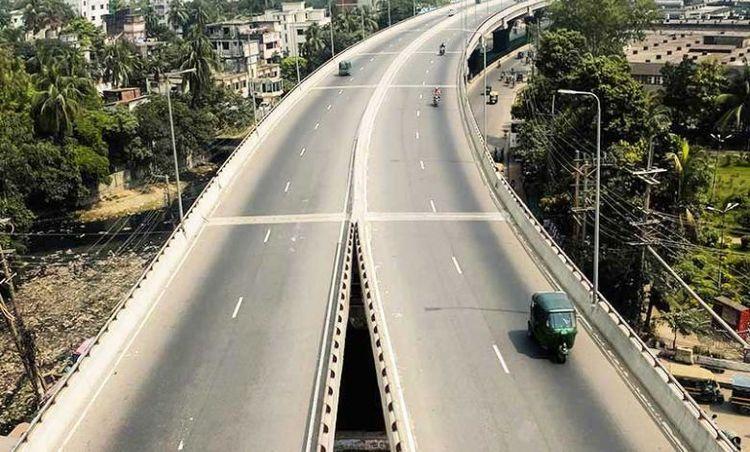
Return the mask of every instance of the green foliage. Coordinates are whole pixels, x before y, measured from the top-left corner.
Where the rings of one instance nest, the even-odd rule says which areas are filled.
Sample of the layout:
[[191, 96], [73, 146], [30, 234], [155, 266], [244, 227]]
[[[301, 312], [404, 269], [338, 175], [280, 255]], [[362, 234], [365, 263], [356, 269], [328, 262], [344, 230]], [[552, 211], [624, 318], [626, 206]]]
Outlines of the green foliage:
[[86, 48], [102, 43], [104, 39], [104, 34], [102, 30], [84, 17], [79, 16], [74, 18], [63, 28], [62, 32], [68, 34], [72, 34], [76, 36], [80, 45]]
[[297, 84], [297, 68], [299, 68], [299, 76], [301, 81], [307, 74], [308, 61], [302, 57], [297, 57], [291, 56], [282, 59], [280, 63], [281, 75], [283, 80], [293, 86]]
[[22, 3], [23, 7], [23, 19], [26, 30], [36, 34], [47, 27], [55, 29], [61, 27], [74, 18], [75, 14], [69, 5], [63, 0], [27, 0]]
[[72, 155], [73, 162], [77, 165], [81, 178], [84, 187], [96, 187], [99, 183], [109, 183], [109, 162], [107, 158], [99, 154], [89, 147], [75, 144], [67, 146], [66, 151]]
[[566, 82], [562, 77], [574, 73], [577, 68], [582, 65], [585, 54], [586, 40], [580, 32], [566, 29], [561, 29], [556, 31], [543, 33], [541, 37], [538, 53], [538, 61], [537, 68], [542, 76], [549, 80], [553, 85], [561, 85]]
[[104, 47], [103, 56], [103, 76], [104, 80], [110, 82], [115, 88], [123, 86], [128, 86], [129, 81], [136, 69], [139, 62], [135, 55], [135, 53], [130, 44], [124, 41], [118, 41]]
[[[181, 161], [186, 161], [202, 151], [212, 137], [215, 130], [217, 121], [215, 116], [202, 109], [194, 109], [182, 100], [178, 98], [172, 98], [172, 106], [175, 128], [176, 148]], [[164, 97], [154, 97], [149, 103], [143, 104], [136, 109], [135, 113], [139, 123], [138, 135], [149, 151], [153, 163], [159, 168], [166, 171], [170, 170], [172, 155], [167, 103]]]
[[705, 313], [695, 308], [685, 308], [673, 307], [670, 311], [662, 313], [658, 321], [668, 326], [672, 331], [674, 335], [673, 339], [672, 348], [676, 348], [676, 342], [678, 334], [686, 335], [694, 333], [699, 333], [705, 331], [708, 325], [708, 322], [705, 317]]
[[193, 70], [193, 72], [186, 74], [186, 78], [189, 84], [191, 95], [191, 106], [198, 106], [201, 102], [201, 97], [205, 95], [213, 86], [213, 74], [219, 67], [219, 62], [211, 42], [202, 32], [202, 26], [199, 26], [192, 31], [188, 41], [183, 49], [183, 54], [180, 66], [180, 70]]
[[697, 138], [712, 131], [719, 114], [715, 98], [720, 95], [727, 84], [726, 69], [716, 61], [711, 60], [703, 61], [697, 64], [690, 60], [686, 60], [676, 65], [667, 63], [661, 71], [664, 79], [663, 104], [669, 109], [674, 132], [686, 137]]
[[653, 0], [556, 0], [549, 6], [549, 15], [555, 28], [561, 28], [578, 31], [584, 36], [587, 50], [596, 55], [603, 55], [622, 54], [624, 46], [630, 42], [642, 38], [643, 33], [659, 15]]

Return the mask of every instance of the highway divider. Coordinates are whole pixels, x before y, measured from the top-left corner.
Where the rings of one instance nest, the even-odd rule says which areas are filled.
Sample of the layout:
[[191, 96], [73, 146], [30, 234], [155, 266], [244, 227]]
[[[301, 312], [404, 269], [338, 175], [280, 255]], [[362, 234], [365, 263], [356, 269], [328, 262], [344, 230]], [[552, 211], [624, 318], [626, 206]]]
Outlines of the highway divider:
[[[731, 451], [735, 449], [727, 437], [658, 360], [639, 337], [605, 298], [600, 293], [597, 304], [591, 304], [593, 287], [585, 275], [557, 244], [511, 187], [506, 178], [497, 169], [484, 141], [478, 124], [471, 110], [467, 94], [467, 62], [468, 52], [473, 50], [479, 41], [482, 33], [490, 32], [502, 12], [480, 25], [464, 49], [458, 71], [459, 109], [464, 127], [486, 181], [499, 201], [512, 218], [517, 230], [523, 236], [526, 245], [539, 259], [546, 269], [574, 302], [579, 312], [613, 349], [631, 374], [637, 379], [691, 450], [710, 451]], [[519, 2], [518, 8], [540, 3], [537, 1]]]
[[395, 396], [390, 373], [395, 373], [397, 369], [390, 367], [388, 363], [393, 361], [387, 359], [386, 355], [391, 353], [383, 339], [380, 325], [385, 321], [374, 303], [374, 295], [371, 287], [371, 283], [367, 273], [365, 262], [366, 258], [361, 240], [358, 225], [354, 225], [354, 242], [359, 264], [358, 268], [363, 294], [366, 319], [370, 334], [370, 339], [376, 370], [378, 374], [378, 380], [386, 429], [391, 451], [402, 452], [409, 449], [403, 444], [404, 434], [399, 428], [400, 421], [397, 413]]
[[206, 186], [186, 214], [183, 222], [170, 236], [133, 287], [113, 309], [112, 313], [94, 339], [93, 344], [57, 384], [14, 449], [47, 451], [60, 449], [73, 432], [106, 381], [165, 291], [171, 279], [186, 258], [224, 193], [258, 149], [266, 136], [273, 131], [296, 104], [316, 85], [324, 78], [335, 72], [340, 61], [356, 56], [362, 47], [389, 39], [417, 21], [426, 21], [445, 12], [450, 5], [403, 21], [381, 30], [341, 52], [309, 75], [283, 98], [242, 141], [219, 169], [216, 175]]

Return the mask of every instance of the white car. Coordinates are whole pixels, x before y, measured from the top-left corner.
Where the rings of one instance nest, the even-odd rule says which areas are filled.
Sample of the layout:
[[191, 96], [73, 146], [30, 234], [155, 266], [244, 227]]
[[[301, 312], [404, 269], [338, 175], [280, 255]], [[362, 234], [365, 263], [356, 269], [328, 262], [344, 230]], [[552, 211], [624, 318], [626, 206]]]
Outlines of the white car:
[[454, 16], [455, 12], [454, 9], [450, 9], [448, 13], [449, 18], [450, 17]]

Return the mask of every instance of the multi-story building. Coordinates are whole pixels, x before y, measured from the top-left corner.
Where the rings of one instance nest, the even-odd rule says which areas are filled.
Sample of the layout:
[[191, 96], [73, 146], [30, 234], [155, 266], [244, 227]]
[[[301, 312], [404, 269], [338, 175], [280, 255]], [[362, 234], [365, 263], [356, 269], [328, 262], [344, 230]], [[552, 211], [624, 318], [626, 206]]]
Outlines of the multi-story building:
[[253, 22], [260, 24], [265, 24], [274, 23], [279, 25], [281, 30], [282, 46], [284, 53], [294, 56], [298, 56], [306, 38], [305, 34], [307, 29], [313, 24], [323, 26], [330, 23], [330, 17], [326, 16], [326, 10], [306, 7], [304, 1], [296, 2], [283, 2], [281, 10], [266, 10], [263, 15], [253, 16]]
[[129, 8], [119, 10], [113, 14], [106, 14], [101, 17], [105, 25], [106, 34], [110, 37], [127, 41], [137, 45], [144, 43], [146, 40], [146, 34], [145, 19], [143, 15], [135, 13]]
[[95, 25], [101, 27], [103, 24], [103, 16], [109, 13], [109, 0], [65, 0], [68, 5], [70, 5], [74, 12], [90, 21]]
[[246, 20], [234, 20], [206, 25], [206, 34], [213, 46], [221, 63], [222, 71], [216, 75], [217, 84], [227, 87], [245, 96], [253, 95], [264, 98], [273, 99], [277, 98], [282, 94], [281, 89], [282, 84], [281, 79], [279, 65], [271, 63], [272, 58], [281, 54], [280, 35], [273, 27], [261, 27], [253, 22]]

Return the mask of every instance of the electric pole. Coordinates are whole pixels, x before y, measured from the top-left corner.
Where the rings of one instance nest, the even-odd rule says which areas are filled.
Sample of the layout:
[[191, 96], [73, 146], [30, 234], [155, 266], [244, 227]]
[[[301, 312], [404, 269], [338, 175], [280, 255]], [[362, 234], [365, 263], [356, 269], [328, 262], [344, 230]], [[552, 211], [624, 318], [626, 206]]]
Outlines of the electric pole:
[[[33, 333], [27, 330], [15, 303], [15, 288], [13, 284], [13, 275], [6, 257], [14, 250], [5, 250], [0, 241], [0, 261], [2, 265], [3, 278], [0, 282], [0, 287], [4, 284], [6, 291], [4, 296], [0, 290], [0, 309], [17, 350], [38, 402], [42, 401], [45, 393], [45, 384], [36, 362], [36, 348]], [[0, 219], [0, 225], [9, 225], [13, 228], [9, 219]]]

